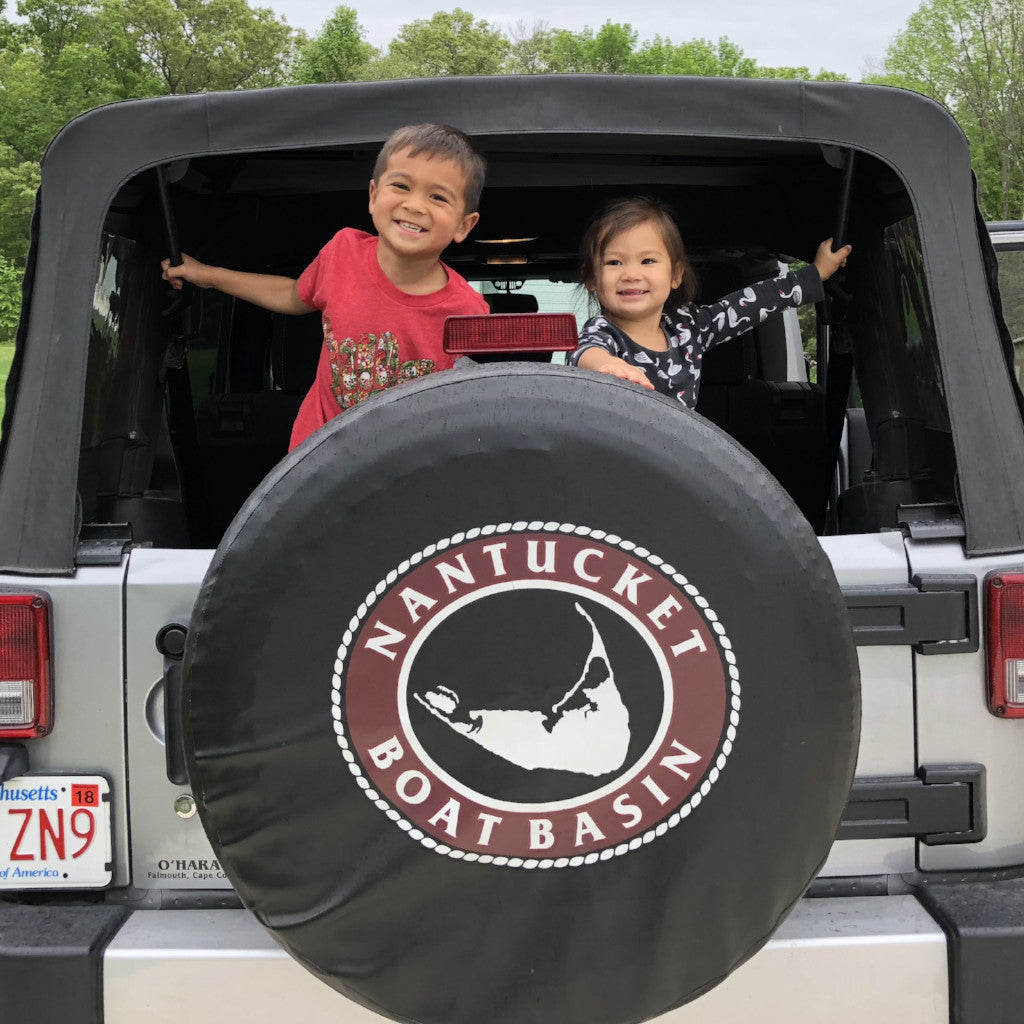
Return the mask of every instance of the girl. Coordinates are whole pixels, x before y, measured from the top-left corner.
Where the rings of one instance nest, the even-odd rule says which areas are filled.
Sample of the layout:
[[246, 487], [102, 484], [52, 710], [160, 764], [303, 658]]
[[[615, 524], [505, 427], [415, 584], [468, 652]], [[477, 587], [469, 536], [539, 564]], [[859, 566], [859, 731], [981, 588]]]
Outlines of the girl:
[[694, 304], [698, 284], [669, 207], [649, 197], [630, 197], [613, 201], [598, 215], [585, 233], [581, 246], [580, 268], [583, 285], [600, 303], [601, 314], [586, 321], [571, 364], [619, 377], [676, 398], [690, 409], [696, 404], [703, 353], [713, 346], [750, 330], [774, 312], [824, 298], [822, 283], [844, 264], [852, 248], [848, 245], [833, 253], [830, 238], [820, 244], [813, 264], [777, 279], [759, 282], [705, 307]]

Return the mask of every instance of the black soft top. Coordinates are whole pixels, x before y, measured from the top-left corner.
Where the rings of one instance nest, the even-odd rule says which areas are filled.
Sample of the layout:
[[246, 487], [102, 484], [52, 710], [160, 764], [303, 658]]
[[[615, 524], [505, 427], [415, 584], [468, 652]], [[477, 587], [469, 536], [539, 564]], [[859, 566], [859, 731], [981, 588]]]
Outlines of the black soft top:
[[[1024, 514], [1008, 482], [1024, 480], [1024, 432], [1019, 421], [1001, 422], [999, 411], [1014, 403], [987, 278], [968, 145], [957, 125], [939, 105], [910, 92], [859, 84], [699, 78], [582, 75], [463, 78], [331, 85], [190, 95], [118, 103], [93, 110], [74, 120], [58, 134], [44, 157], [28, 280], [30, 284], [15, 370], [18, 400], [9, 402], [0, 455], [0, 569], [33, 573], [74, 571], [76, 479], [95, 267], [103, 221], [113, 198], [129, 179], [153, 166], [205, 155], [379, 145], [396, 126], [423, 121], [449, 121], [475, 137], [540, 140], [591, 137], [613, 152], [617, 137], [689, 138], [712, 156], [739, 142], [799, 142], [853, 149], [879, 158], [902, 181], [917, 216], [932, 295], [971, 553], [1024, 549]], [[991, 489], [992, 478], [1008, 483]]]

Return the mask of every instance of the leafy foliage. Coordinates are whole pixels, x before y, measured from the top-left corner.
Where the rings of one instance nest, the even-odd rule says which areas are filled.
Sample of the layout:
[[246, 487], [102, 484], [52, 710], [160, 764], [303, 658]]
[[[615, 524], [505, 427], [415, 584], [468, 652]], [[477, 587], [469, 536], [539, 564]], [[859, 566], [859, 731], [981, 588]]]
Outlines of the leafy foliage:
[[20, 313], [21, 295], [22, 271], [15, 261], [0, 255], [0, 346], [13, 343]]
[[504, 70], [509, 73], [610, 73], [721, 76], [751, 78], [757, 77], [843, 80], [845, 76], [823, 71], [814, 76], [807, 68], [765, 68], [744, 54], [741, 48], [724, 37], [715, 42], [699, 38], [676, 44], [666, 37], [656, 36], [651, 40], [638, 44], [638, 35], [631, 25], [607, 21], [596, 31], [589, 27], [577, 32], [553, 29], [541, 23], [528, 31], [520, 24], [516, 28]]
[[403, 26], [391, 43], [386, 54], [368, 67], [370, 76], [378, 79], [447, 76], [490, 75], [499, 73], [503, 70], [510, 46], [508, 38], [483, 20], [477, 20], [466, 10], [456, 8], [450, 12], [437, 12], [429, 19], [414, 21]]
[[21, 0], [17, 10], [24, 20], [16, 23], [6, 18], [0, 3], [0, 258], [13, 263], [19, 275], [27, 251], [29, 222], [39, 179], [39, 162], [50, 140], [63, 125], [85, 111], [108, 102], [177, 92], [282, 85], [305, 36], [292, 30], [268, 8], [251, 9], [243, 0]]
[[5, 405], [5, 387], [7, 378], [13, 361], [14, 347], [13, 345], [0, 344], [0, 423], [2, 421]]
[[377, 50], [363, 39], [363, 29], [357, 20], [357, 13], [352, 8], [340, 6], [323, 26], [316, 37], [300, 45], [299, 56], [291, 75], [291, 81], [297, 84], [309, 84], [360, 80], [366, 77], [369, 63], [379, 56]]
[[926, 0], [910, 18], [889, 48], [883, 73], [871, 80], [916, 90], [944, 105], [955, 116], [970, 141], [974, 168], [979, 181], [979, 201], [989, 220], [1024, 217], [1024, 6], [1014, 0]]
[[0, 254], [5, 254], [23, 264], [27, 251], [29, 226], [40, 175], [38, 162], [22, 160], [5, 145], [0, 144]]
[[148, 73], [143, 61], [120, 33], [112, 33], [107, 10], [87, 0], [26, 0], [18, 7], [26, 22], [16, 24], [0, 18], [0, 221], [0, 255], [22, 266], [27, 246], [29, 222], [39, 178], [39, 161], [52, 136], [69, 120], [96, 105], [133, 96], [153, 95], [158, 90], [156, 80]]
[[269, 8], [252, 8], [242, 0], [102, 0], [106, 9], [148, 67], [156, 74], [166, 92], [179, 93], [266, 87], [283, 84], [286, 79], [285, 69], [292, 58], [296, 40], [295, 32]]
[[[844, 77], [825, 70], [761, 66], [727, 38], [674, 41], [662, 35], [642, 42], [631, 24], [610, 21], [578, 31], [521, 23], [508, 33], [458, 7], [404, 25], [383, 53], [368, 43], [353, 7], [339, 6], [313, 38], [292, 28], [269, 8], [251, 6], [244, 0], [19, 0], [17, 22], [7, 18], [5, 0], [0, 0], [0, 253], [5, 273], [21, 277], [41, 155], [59, 127], [86, 110], [105, 102], [173, 93], [259, 87], [283, 84], [435, 76], [585, 72], [785, 78], [831, 80]], [[927, 91], [953, 110], [971, 137], [989, 215], [1016, 216], [1024, 199], [1021, 153], [1024, 118], [1021, 78], [1023, 7], [1010, 0], [927, 0], [892, 46], [885, 77]], [[995, 72], [982, 75], [975, 57], [986, 59]]]

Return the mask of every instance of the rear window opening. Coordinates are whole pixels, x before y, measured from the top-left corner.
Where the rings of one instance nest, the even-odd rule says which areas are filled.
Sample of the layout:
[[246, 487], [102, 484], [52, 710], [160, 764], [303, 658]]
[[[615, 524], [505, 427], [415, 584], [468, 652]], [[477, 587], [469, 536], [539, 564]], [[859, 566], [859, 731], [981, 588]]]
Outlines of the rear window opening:
[[[313, 379], [322, 338], [319, 316], [282, 317], [211, 291], [195, 291], [177, 304], [160, 278], [159, 263], [168, 246], [153, 170], [127, 182], [110, 206], [97, 265], [79, 478], [84, 523], [129, 522], [135, 542], [174, 547], [213, 548], [251, 491], [285, 453], [297, 407]], [[955, 501], [953, 447], [916, 222], [906, 190], [887, 164], [858, 154], [847, 236], [855, 250], [840, 288], [851, 299], [774, 317], [740, 339], [720, 345], [706, 356], [698, 410], [747, 448], [778, 479], [819, 534], [872, 532], [896, 525], [900, 505]], [[467, 240], [444, 258], [483, 293], [493, 312], [569, 312], [581, 322], [592, 313], [576, 271], [578, 241], [596, 208], [607, 198], [641, 192], [670, 202], [701, 281], [700, 301], [709, 301], [813, 257], [817, 244], [834, 230], [842, 174], [836, 152], [813, 144], [729, 139], [517, 136], [476, 139], [490, 166], [478, 226]], [[295, 277], [342, 225], [368, 229], [367, 187], [377, 146], [330, 150], [274, 152], [197, 158], [167, 167], [171, 208], [181, 248], [206, 263]], [[563, 362], [566, 355], [525, 353], [518, 358]]]

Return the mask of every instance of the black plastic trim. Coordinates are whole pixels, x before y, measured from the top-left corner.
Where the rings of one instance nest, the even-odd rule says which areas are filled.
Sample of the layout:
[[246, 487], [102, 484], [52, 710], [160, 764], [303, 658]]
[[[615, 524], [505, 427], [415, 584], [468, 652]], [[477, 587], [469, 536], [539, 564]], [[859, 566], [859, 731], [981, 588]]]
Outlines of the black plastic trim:
[[913, 837], [929, 845], [940, 845], [981, 842], [987, 831], [985, 788], [985, 767], [980, 764], [923, 765], [915, 776], [863, 778], [855, 779], [844, 815], [837, 831], [837, 839], [871, 839]]
[[160, 900], [160, 909], [184, 909], [197, 910], [220, 909], [245, 909], [241, 899], [233, 890], [163, 890], [159, 892]]
[[901, 506], [897, 511], [897, 523], [906, 530], [912, 539], [919, 540], [962, 538], [966, 536], [966, 527], [958, 508], [952, 505], [937, 503]]
[[818, 877], [811, 885], [805, 894], [805, 898], [877, 897], [890, 895], [890, 879], [888, 875], [866, 875], [857, 876]]
[[0, 784], [14, 778], [20, 777], [29, 771], [29, 760], [27, 748], [21, 743], [0, 743]]
[[979, 630], [977, 581], [974, 575], [914, 575], [911, 585], [887, 585], [843, 588], [855, 642], [859, 646], [912, 645], [918, 654], [929, 655], [976, 652], [979, 648]]
[[101, 1024], [103, 1017], [102, 961], [104, 950], [129, 915], [127, 908], [99, 904], [85, 906], [23, 905], [0, 901], [0, 997], [4, 1021], [29, 1023], [58, 1022], [62, 1024]]
[[80, 529], [75, 556], [75, 566], [95, 565], [119, 565], [125, 552], [132, 546], [132, 531], [129, 523], [116, 523], [114, 524], [83, 524]]
[[945, 931], [948, 939], [950, 994], [950, 1020], [956, 1024], [1018, 1024], [1024, 1005], [1024, 973], [1019, 969], [1024, 957], [1024, 877], [994, 881], [970, 881], [930, 882], [917, 888], [918, 898]]

